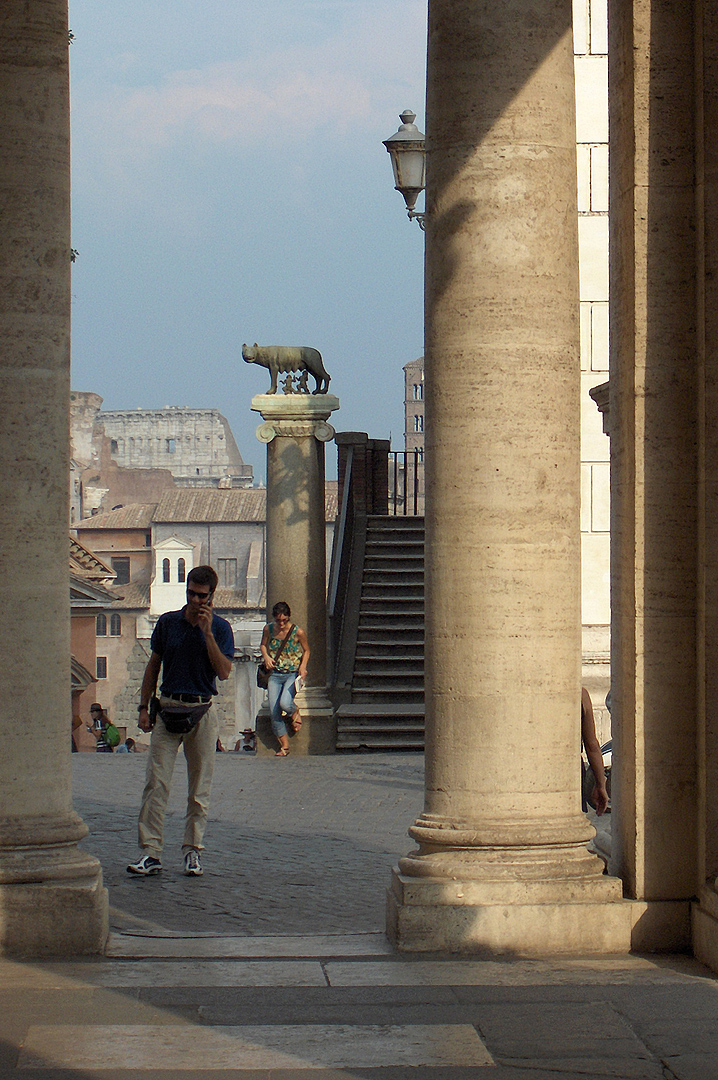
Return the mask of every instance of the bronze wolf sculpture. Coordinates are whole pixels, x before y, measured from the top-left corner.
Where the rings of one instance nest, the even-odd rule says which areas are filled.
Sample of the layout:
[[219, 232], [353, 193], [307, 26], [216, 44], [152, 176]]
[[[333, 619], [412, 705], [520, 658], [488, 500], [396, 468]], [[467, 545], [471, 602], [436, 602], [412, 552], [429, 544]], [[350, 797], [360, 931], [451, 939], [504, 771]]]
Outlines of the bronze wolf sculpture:
[[324, 394], [328, 392], [330, 377], [325, 370], [320, 352], [313, 348], [302, 346], [297, 347], [283, 346], [260, 346], [255, 342], [253, 346], [242, 345], [242, 355], [245, 362], [257, 364], [268, 369], [271, 376], [271, 386], [268, 393], [274, 395], [277, 391], [277, 382], [279, 373], [307, 372], [313, 376], [316, 384], [313, 394]]

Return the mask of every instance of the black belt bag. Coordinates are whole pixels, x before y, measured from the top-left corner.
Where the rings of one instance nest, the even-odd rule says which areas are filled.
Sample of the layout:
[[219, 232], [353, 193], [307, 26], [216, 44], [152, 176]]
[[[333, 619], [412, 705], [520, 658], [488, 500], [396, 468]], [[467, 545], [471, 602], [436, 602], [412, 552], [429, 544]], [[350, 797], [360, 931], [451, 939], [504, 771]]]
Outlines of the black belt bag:
[[167, 731], [172, 734], [185, 735], [192, 731], [212, 706], [212, 701], [201, 703], [179, 702], [161, 705], [158, 699], [154, 697], [155, 707], [155, 715], [161, 719]]

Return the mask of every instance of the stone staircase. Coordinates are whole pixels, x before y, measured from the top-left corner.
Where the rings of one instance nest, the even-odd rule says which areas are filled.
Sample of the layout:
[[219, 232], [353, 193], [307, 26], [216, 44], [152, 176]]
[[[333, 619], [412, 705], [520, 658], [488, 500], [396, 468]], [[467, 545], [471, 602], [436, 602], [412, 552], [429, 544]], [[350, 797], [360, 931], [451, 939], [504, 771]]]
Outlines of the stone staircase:
[[359, 620], [350, 703], [341, 705], [337, 712], [337, 749], [424, 749], [424, 518], [418, 517], [369, 516], [367, 520], [366, 545], [359, 606]]

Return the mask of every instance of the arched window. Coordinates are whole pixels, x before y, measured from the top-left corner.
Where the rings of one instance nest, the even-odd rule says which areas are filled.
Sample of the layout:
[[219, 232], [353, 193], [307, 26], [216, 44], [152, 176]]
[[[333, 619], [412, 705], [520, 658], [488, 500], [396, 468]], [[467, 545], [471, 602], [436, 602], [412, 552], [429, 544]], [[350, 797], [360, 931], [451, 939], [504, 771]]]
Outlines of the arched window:
[[185, 564], [185, 558], [179, 558], [178, 561], [177, 578], [178, 582], [184, 582], [186, 577]]
[[110, 636], [121, 636], [121, 616], [116, 613], [112, 613], [110, 620]]
[[96, 616], [96, 636], [107, 636], [107, 620], [105, 615], [101, 613]]
[[167, 558], [165, 558], [162, 563], [163, 575], [163, 583], [170, 583], [170, 560]]

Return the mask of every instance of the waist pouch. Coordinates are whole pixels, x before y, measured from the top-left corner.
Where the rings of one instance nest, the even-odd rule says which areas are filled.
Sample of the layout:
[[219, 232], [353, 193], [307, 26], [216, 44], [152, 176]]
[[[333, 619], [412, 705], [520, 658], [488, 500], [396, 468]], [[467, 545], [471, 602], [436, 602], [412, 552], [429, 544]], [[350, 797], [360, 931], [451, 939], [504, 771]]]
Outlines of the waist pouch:
[[185, 735], [192, 731], [212, 706], [212, 701], [205, 703], [184, 703], [160, 704], [157, 713], [169, 733], [181, 735]]

